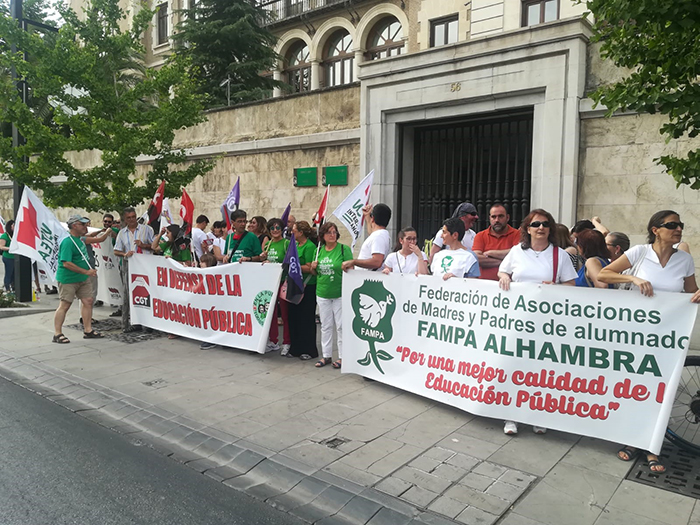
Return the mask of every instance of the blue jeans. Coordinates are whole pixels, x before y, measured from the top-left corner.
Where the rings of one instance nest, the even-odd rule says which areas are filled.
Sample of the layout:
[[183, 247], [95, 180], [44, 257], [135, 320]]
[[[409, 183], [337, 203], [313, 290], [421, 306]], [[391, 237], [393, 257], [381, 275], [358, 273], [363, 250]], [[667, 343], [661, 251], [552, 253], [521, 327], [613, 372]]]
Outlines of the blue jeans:
[[15, 263], [14, 258], [11, 259], [6, 257], [2, 257], [5, 269], [4, 284], [5, 290], [9, 291], [14, 288], [14, 279]]

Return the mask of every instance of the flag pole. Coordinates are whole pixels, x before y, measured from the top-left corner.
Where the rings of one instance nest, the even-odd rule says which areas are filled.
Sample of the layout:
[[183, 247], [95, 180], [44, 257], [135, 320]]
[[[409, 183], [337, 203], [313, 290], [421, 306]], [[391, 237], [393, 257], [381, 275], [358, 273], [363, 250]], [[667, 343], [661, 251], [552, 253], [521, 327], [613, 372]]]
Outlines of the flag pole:
[[[320, 247], [321, 243], [320, 234], [320, 223], [317, 222], [317, 237], [318, 241], [316, 255], [314, 260], [317, 260], [319, 255]], [[327, 193], [326, 210], [330, 209], [329, 208], [330, 196], [330, 189], [331, 185], [329, 183], [327, 186]]]

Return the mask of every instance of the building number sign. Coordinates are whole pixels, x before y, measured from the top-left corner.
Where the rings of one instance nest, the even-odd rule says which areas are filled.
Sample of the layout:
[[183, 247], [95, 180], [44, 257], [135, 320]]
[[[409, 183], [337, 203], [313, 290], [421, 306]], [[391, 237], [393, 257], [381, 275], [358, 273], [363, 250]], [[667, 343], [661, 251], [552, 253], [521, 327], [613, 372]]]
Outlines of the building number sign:
[[461, 90], [461, 82], [454, 82], [456, 83], [452, 83], [450, 87], [451, 92], [457, 92]]

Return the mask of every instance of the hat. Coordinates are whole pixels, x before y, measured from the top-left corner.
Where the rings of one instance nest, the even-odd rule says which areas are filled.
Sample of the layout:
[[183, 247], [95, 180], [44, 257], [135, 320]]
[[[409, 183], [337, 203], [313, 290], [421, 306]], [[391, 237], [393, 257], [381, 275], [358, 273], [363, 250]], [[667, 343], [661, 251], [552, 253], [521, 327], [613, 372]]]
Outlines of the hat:
[[68, 218], [68, 219], [66, 223], [70, 228], [74, 223], [80, 222], [84, 224], [90, 222], [90, 219], [79, 215], [73, 215]]
[[463, 216], [472, 214], [474, 215], [478, 215], [476, 208], [472, 203], [467, 202], [463, 202], [457, 206], [453, 214], [452, 213], [452, 218], [459, 218]]

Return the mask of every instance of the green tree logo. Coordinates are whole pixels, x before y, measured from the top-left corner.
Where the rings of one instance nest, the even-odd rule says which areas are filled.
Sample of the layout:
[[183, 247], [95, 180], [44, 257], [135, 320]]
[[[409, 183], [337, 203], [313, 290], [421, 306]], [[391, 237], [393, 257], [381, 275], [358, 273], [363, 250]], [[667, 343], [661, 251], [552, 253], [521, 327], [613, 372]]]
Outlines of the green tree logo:
[[444, 274], [448, 273], [451, 266], [453, 262], [453, 257], [448, 255], [443, 258], [441, 262], [441, 267]]
[[393, 356], [383, 350], [377, 350], [375, 343], [380, 342], [388, 342], [393, 336], [392, 320], [396, 307], [394, 295], [385, 288], [383, 282], [366, 280], [361, 286], [353, 291], [351, 301], [352, 307], [355, 315], [352, 326], [354, 332], [357, 337], [368, 342], [370, 348], [365, 357], [357, 362], [363, 366], [369, 366], [372, 362], [383, 375], [384, 373], [379, 362], [392, 360]]

